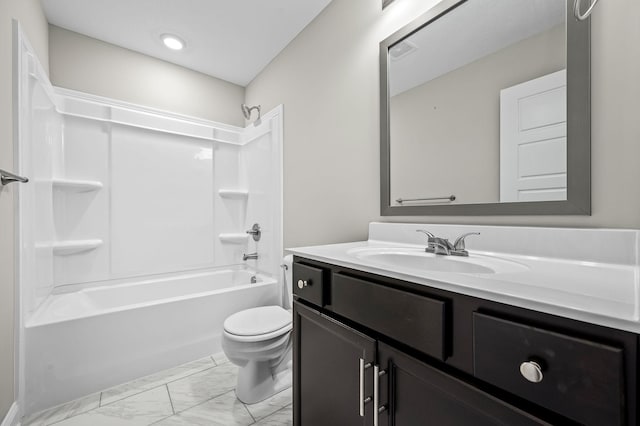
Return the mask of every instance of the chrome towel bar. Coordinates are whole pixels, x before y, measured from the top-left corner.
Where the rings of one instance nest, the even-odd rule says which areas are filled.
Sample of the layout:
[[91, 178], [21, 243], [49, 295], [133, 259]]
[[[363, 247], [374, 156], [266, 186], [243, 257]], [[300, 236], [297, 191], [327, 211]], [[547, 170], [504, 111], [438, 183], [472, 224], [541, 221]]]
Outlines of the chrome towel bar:
[[402, 204], [406, 202], [410, 202], [431, 201], [455, 201], [456, 199], [455, 195], [449, 195], [451, 196], [442, 197], [420, 198], [406, 199], [400, 198], [396, 199], [397, 204]]
[[8, 172], [4, 170], [0, 169], [0, 184], [4, 186], [14, 182], [18, 182], [25, 183], [29, 181], [28, 178], [24, 177]]

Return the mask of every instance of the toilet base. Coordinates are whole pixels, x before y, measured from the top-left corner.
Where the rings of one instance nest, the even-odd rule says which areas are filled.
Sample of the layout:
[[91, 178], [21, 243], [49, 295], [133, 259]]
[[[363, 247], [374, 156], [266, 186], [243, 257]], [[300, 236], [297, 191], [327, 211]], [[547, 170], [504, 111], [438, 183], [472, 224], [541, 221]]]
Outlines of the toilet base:
[[236, 388], [236, 395], [239, 400], [246, 404], [253, 404], [264, 400], [292, 386], [292, 374], [291, 361], [285, 363], [279, 368], [272, 368], [269, 361], [254, 362], [254, 361], [241, 368], [238, 373], [238, 380]]

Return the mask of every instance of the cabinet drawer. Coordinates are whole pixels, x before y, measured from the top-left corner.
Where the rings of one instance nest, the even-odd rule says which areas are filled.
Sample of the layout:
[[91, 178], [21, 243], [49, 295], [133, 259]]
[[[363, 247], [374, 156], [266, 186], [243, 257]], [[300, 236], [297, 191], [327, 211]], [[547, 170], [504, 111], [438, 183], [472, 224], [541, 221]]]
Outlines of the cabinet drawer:
[[332, 276], [331, 291], [331, 306], [333, 311], [395, 340], [408, 345], [426, 354], [441, 360], [447, 358], [446, 346], [445, 314], [446, 302], [398, 290], [364, 280], [337, 273]]
[[[474, 335], [474, 373], [476, 377], [560, 414], [587, 425], [621, 425], [624, 421], [624, 374], [622, 349], [477, 313], [473, 313]], [[529, 378], [538, 382], [526, 380], [527, 368]], [[525, 372], [521, 373], [522, 363], [528, 363], [523, 366]], [[539, 365], [541, 374], [537, 373]]]
[[293, 292], [297, 297], [301, 298], [321, 307], [323, 306], [323, 276], [324, 272], [322, 269], [298, 263], [293, 263]]

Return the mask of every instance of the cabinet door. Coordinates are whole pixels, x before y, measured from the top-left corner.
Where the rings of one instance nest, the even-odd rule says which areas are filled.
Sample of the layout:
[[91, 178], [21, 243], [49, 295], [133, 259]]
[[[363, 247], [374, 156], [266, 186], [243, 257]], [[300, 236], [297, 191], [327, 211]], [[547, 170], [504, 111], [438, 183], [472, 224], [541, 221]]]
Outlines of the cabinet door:
[[386, 407], [379, 415], [379, 426], [424, 426], [428, 425], [449, 426], [472, 425], [476, 426], [493, 425], [539, 425], [548, 424], [500, 400], [407, 355], [379, 342], [378, 345], [380, 368], [385, 373], [380, 376], [380, 406]]
[[294, 301], [294, 381], [293, 385], [294, 399], [294, 424], [298, 426], [337, 426], [372, 425], [372, 402], [364, 403], [364, 399], [372, 396], [373, 387], [372, 366], [365, 369], [360, 365], [374, 365], [376, 344], [375, 340], [354, 330], [303, 305]]

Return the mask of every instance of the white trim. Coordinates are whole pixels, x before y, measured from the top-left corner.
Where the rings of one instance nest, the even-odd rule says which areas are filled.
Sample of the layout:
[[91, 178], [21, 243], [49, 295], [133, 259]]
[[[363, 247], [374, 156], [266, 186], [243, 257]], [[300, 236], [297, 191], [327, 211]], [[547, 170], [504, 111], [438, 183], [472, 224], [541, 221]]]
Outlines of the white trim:
[[216, 142], [240, 145], [247, 144], [243, 140], [243, 135], [247, 128], [239, 127], [221, 123], [130, 103], [67, 89], [55, 87], [57, 111], [64, 115], [76, 117], [165, 132]]
[[17, 426], [20, 424], [19, 419], [20, 421], [19, 414], [20, 410], [17, 402], [14, 402], [5, 416], [0, 426]]
[[232, 125], [169, 111], [110, 98], [56, 86], [53, 86], [53, 90], [56, 95], [81, 100], [87, 102], [97, 103], [125, 109], [134, 109], [146, 113], [167, 116], [175, 119], [188, 121], [202, 125], [216, 127], [231, 131], [242, 131], [244, 128]]

